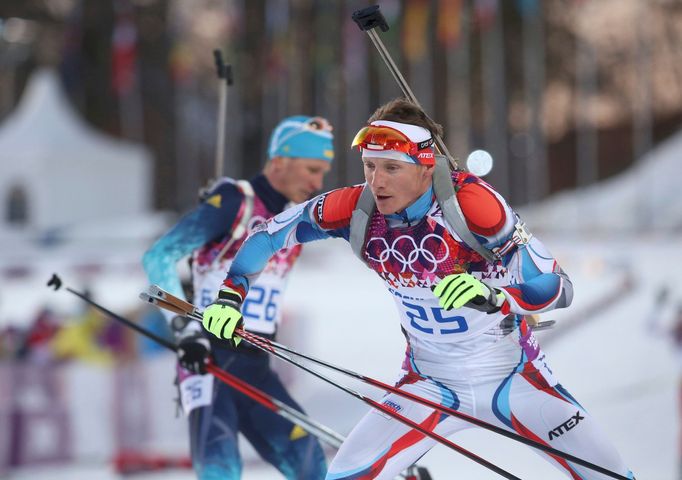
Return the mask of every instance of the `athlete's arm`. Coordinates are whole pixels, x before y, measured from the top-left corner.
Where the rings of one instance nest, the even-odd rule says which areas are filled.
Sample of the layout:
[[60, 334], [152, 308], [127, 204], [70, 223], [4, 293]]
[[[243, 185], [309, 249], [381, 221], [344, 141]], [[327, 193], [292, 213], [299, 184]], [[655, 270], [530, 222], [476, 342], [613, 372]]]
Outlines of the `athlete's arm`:
[[357, 186], [338, 189], [318, 196], [307, 202], [295, 206], [277, 215], [257, 227], [241, 246], [232, 264], [223, 285], [239, 292], [244, 299], [250, 285], [265, 267], [269, 259], [278, 251], [295, 245], [328, 238], [344, 238], [348, 241], [350, 218], [363, 187]]
[[537, 238], [532, 238], [528, 244], [518, 247], [511, 257], [515, 268], [510, 268], [515, 274], [517, 281], [500, 289], [507, 299], [508, 307], [504, 306], [502, 310], [520, 314], [530, 314], [539, 313], [555, 309], [568, 307], [572, 301], [573, 293], [573, 287], [569, 278], [556, 261]]
[[177, 262], [197, 249], [209, 242], [219, 240], [229, 232], [231, 228], [243, 199], [243, 195], [234, 184], [225, 182], [218, 185], [201, 204], [181, 218], [171, 229], [155, 242], [145, 253], [142, 260], [143, 267], [151, 284], [155, 284], [174, 295], [184, 298], [180, 280], [176, 267]]
[[572, 300], [573, 290], [571, 281], [539, 239], [533, 237], [526, 243], [514, 241], [515, 226], [518, 220], [517, 216], [502, 197], [489, 186], [475, 177], [470, 176], [469, 180], [458, 184], [457, 197], [470, 229], [487, 249], [505, 252], [501, 259], [502, 265], [508, 269], [513, 283], [501, 286], [495, 285], [504, 295], [506, 300], [502, 308], [503, 313], [532, 314], [569, 306]]

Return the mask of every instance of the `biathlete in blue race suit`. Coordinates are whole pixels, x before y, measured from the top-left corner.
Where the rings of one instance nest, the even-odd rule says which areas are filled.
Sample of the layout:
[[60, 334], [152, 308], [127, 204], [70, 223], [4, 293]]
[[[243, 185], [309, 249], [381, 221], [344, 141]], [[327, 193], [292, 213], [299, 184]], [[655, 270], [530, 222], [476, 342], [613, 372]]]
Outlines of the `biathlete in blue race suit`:
[[[200, 205], [187, 214], [144, 254], [143, 264], [150, 283], [184, 299], [176, 264], [184, 257], [192, 253], [193, 304], [203, 308], [211, 302], [244, 239], [255, 229], [283, 210], [289, 202], [298, 203], [306, 201], [321, 189], [324, 175], [330, 170], [333, 157], [333, 138], [330, 124], [321, 117], [294, 116], [284, 119], [273, 131], [269, 144], [269, 159], [262, 173], [248, 181], [236, 181], [226, 178], [221, 179], [208, 191]], [[183, 409], [189, 416], [192, 463], [200, 480], [228, 480], [241, 478], [242, 465], [236, 436], [240, 431], [264, 459], [274, 466], [288, 479], [322, 479], [326, 472], [326, 461], [318, 440], [302, 429], [205, 373], [205, 362], [210, 354], [216, 365], [294, 408], [302, 410], [289, 395], [278, 376], [270, 367], [268, 355], [255, 349], [243, 348], [235, 350], [233, 344], [206, 335], [199, 323], [168, 315], [179, 346], [178, 378]], [[282, 295], [286, 285], [287, 276], [300, 252], [300, 245], [280, 252], [264, 265], [262, 277], [253, 284], [242, 305], [244, 328], [273, 339], [281, 318]]]
[[[343, 238], [358, 246], [363, 261], [382, 278], [396, 305], [407, 344], [402, 376], [395, 383], [402, 389], [581, 458], [630, 478], [634, 477], [592, 417], [555, 378], [524, 316], [569, 306], [573, 294], [570, 279], [538, 238], [532, 236], [504, 199], [492, 187], [474, 175], [461, 171], [443, 174], [437, 169], [432, 137], [443, 129], [428, 118], [418, 106], [399, 98], [379, 108], [352, 143], [361, 150], [366, 184], [331, 191], [286, 211], [260, 226], [238, 252], [215, 302], [204, 311], [203, 326], [219, 338], [230, 338], [240, 317], [239, 306], [275, 251], [318, 239]], [[373, 409], [353, 429], [329, 467], [326, 479], [392, 479], [426, 453], [436, 441]], [[385, 406], [444, 437], [473, 425], [392, 393], [382, 399]], [[465, 242], [441, 209], [434, 187], [450, 180], [463, 215], [462, 224], [494, 258], [493, 262]], [[365, 187], [370, 189], [376, 207], [369, 217], [363, 241], [356, 242], [358, 231], [351, 231], [350, 220]], [[609, 477], [566, 460], [542, 453], [543, 457], [571, 479], [605, 479]]]

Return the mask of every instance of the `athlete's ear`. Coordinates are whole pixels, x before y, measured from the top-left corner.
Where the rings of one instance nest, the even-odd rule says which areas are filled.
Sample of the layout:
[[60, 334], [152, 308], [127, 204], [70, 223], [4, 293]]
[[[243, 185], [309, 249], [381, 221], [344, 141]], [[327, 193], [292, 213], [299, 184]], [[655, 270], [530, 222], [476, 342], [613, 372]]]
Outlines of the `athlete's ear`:
[[270, 159], [270, 164], [271, 164], [273, 168], [278, 168], [279, 165], [281, 165], [281, 157], [279, 156], [275, 156]]
[[423, 174], [425, 179], [432, 180], [435, 169], [435, 165], [425, 165], [424, 167]]
[[275, 156], [270, 159], [270, 161], [271, 165], [274, 172], [278, 174], [282, 172], [286, 169], [287, 165], [287, 158], [280, 156]]

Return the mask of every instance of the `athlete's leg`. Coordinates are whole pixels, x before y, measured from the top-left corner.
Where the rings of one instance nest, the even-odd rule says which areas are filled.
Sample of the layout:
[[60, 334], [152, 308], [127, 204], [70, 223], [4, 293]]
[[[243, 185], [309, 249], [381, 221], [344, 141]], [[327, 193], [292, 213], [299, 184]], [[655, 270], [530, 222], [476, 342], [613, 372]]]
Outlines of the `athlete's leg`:
[[[487, 421], [492, 414], [509, 428], [526, 437], [570, 454], [630, 478], [634, 478], [611, 443], [595, 421], [577, 401], [559, 384], [554, 380], [545, 360], [545, 356], [540, 350], [534, 361], [528, 361], [526, 355], [520, 355], [521, 359], [517, 367], [487, 398], [493, 398], [489, 409], [481, 406], [482, 417]], [[612, 478], [556, 456], [547, 455], [543, 452], [541, 455], [571, 478], [585, 480]]]
[[[213, 400], [210, 405], [193, 410], [189, 416], [190, 446], [193, 466], [199, 480], [240, 480], [242, 467], [237, 442], [238, 420], [235, 403], [235, 396], [240, 394], [235, 392], [228, 386], [221, 382], [215, 381]], [[217, 362], [221, 361], [221, 352], [214, 352]], [[223, 363], [222, 368], [229, 367]]]
[[[383, 413], [372, 408], [354, 428], [331, 463], [327, 479], [393, 479], [427, 452], [436, 442], [432, 439]], [[381, 400], [384, 406], [441, 435], [446, 436], [470, 426], [460, 420], [450, 418], [423, 405], [413, 402], [395, 394], [388, 394]], [[426, 378], [400, 386], [400, 388], [455, 409], [462, 409], [461, 399], [453, 391], [436, 382]]]
[[[220, 381], [213, 381], [213, 399], [210, 405], [192, 411], [189, 416], [190, 447], [193, 466], [199, 480], [237, 480], [241, 478], [242, 464], [238, 446], [239, 414], [236, 401], [242, 394], [237, 392], [231, 387]], [[209, 305], [215, 292], [219, 289], [224, 273], [217, 269], [200, 274], [194, 273], [194, 304], [203, 308]], [[233, 374], [234, 364], [239, 355], [232, 350], [214, 346], [212, 354], [216, 365]]]
[[[237, 402], [240, 419], [240, 430], [263, 458], [275, 467], [289, 480], [319, 480], [324, 478], [327, 470], [324, 453], [317, 438], [275, 413], [252, 400], [242, 396]], [[259, 389], [303, 413], [299, 405], [292, 399], [282, 384], [278, 376], [270, 369], [268, 355], [259, 352], [242, 355], [236, 363], [234, 373]]]

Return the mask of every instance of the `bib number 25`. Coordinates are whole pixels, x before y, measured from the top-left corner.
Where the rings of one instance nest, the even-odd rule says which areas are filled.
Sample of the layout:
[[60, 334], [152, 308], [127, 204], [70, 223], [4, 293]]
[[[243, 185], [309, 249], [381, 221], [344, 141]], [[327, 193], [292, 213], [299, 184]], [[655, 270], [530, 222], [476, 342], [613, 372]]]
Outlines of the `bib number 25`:
[[468, 325], [464, 317], [460, 316], [444, 316], [444, 311], [438, 307], [432, 307], [427, 309], [420, 305], [408, 303], [403, 301], [403, 306], [406, 307], [406, 314], [410, 321], [411, 326], [420, 331], [430, 334], [438, 333], [442, 335], [449, 334], [461, 333], [468, 330]]

